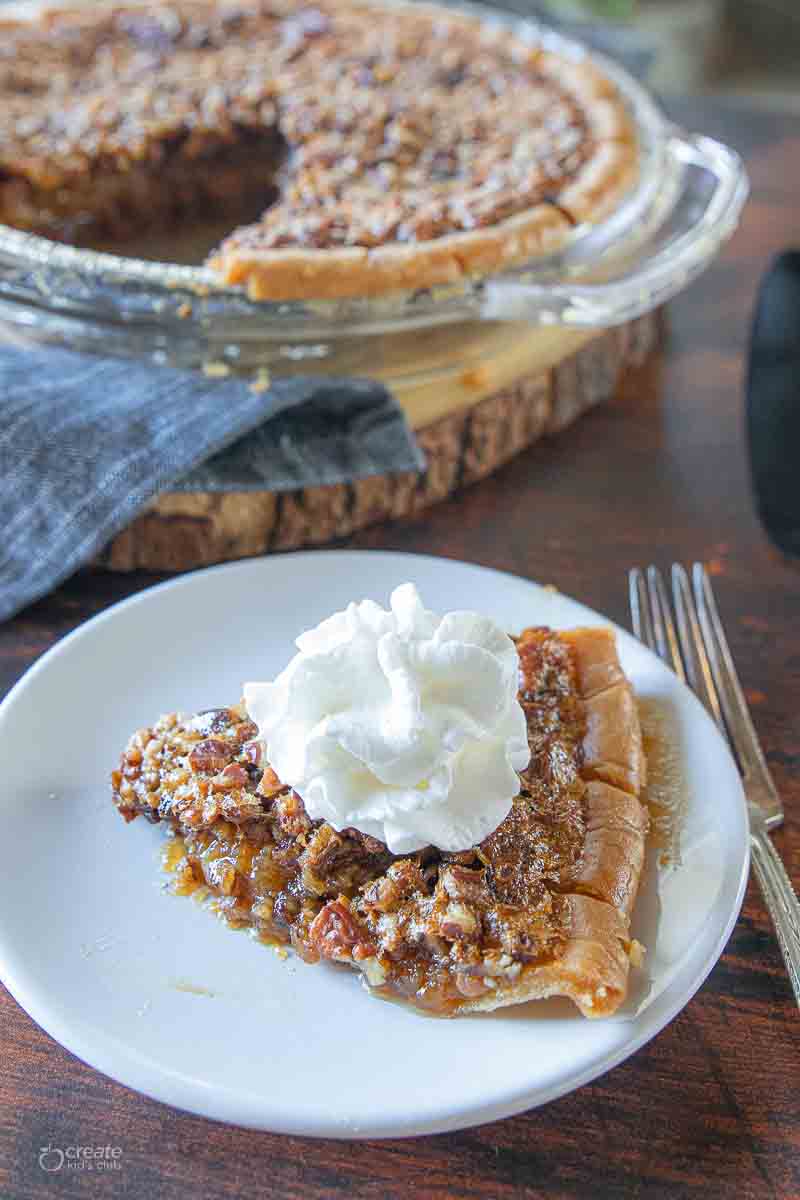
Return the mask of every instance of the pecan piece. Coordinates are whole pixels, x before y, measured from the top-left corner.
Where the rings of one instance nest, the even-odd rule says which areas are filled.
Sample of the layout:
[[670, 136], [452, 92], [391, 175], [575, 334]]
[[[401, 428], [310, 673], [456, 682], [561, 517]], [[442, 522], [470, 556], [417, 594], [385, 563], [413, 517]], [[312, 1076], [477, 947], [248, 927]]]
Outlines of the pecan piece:
[[315, 918], [309, 930], [309, 941], [314, 950], [322, 956], [335, 960], [353, 960], [358, 961], [374, 956], [377, 952], [376, 948], [369, 940], [367, 932], [354, 917], [348, 907], [340, 900], [328, 902]]
[[301, 903], [299, 899], [288, 891], [284, 889], [274, 898], [273, 913], [274, 921], [280, 926], [290, 929], [301, 909]]
[[488, 897], [484, 871], [465, 867], [455, 864], [448, 864], [441, 869], [439, 876], [440, 883], [449, 897], [455, 900], [471, 902], [487, 901]]
[[[322, 824], [315, 831], [309, 841], [303, 857], [303, 882], [306, 888], [315, 895], [333, 897], [342, 893], [349, 896], [360, 886], [385, 867], [388, 857], [385, 845], [372, 838], [365, 838], [361, 835], [351, 836], [349, 832], [338, 834], [328, 825]], [[377, 847], [377, 853], [370, 848]]]
[[409, 859], [401, 859], [390, 866], [385, 875], [366, 886], [363, 893], [365, 905], [384, 913], [393, 912], [403, 900], [417, 893], [427, 895], [426, 881], [418, 865]]
[[446, 852], [442, 854], [442, 858], [445, 863], [450, 863], [468, 867], [476, 867], [479, 862], [477, 851], [473, 848], [465, 851], [455, 852]]
[[215, 738], [208, 738], [196, 744], [189, 755], [189, 763], [194, 771], [221, 772], [233, 759], [235, 751], [230, 742]]
[[478, 921], [474, 913], [463, 904], [457, 901], [451, 901], [439, 919], [439, 931], [444, 938], [454, 941], [473, 937], [478, 929]]
[[226, 732], [240, 720], [239, 713], [229, 708], [203, 710], [186, 722], [186, 728], [190, 731], [196, 731], [202, 734], [220, 734]]
[[[257, 740], [253, 740], [244, 743], [242, 747], [242, 754], [250, 764], [257, 767], [261, 765], [264, 747], [261, 742]], [[277, 781], [277, 777], [270, 767], [263, 773], [266, 775], [268, 771]]]
[[257, 788], [258, 794], [267, 799], [271, 799], [283, 792], [287, 790], [274, 771], [270, 766], [266, 766]]
[[230, 763], [223, 771], [211, 780], [212, 789], [218, 791], [228, 791], [237, 788], [245, 788], [249, 780], [249, 776], [245, 768], [240, 763]]
[[377, 839], [358, 830], [353, 828], [347, 828], [342, 831], [344, 835], [352, 841], [360, 844], [365, 852], [371, 855], [386, 855], [386, 844]]
[[237, 739], [240, 743], [246, 742], [256, 737], [258, 730], [257, 724], [248, 719], [246, 719], [236, 726], [234, 732]]
[[260, 799], [248, 792], [239, 790], [238, 785], [235, 790], [222, 793], [220, 800], [220, 809], [223, 816], [238, 825], [248, 821], [258, 820], [263, 817], [263, 811]]
[[273, 810], [281, 831], [290, 838], [295, 838], [311, 829], [311, 821], [307, 814], [301, 798], [294, 791], [282, 793], [275, 802]]
[[455, 978], [457, 990], [464, 996], [468, 998], [474, 998], [482, 996], [487, 991], [487, 985], [485, 981], [482, 977], [458, 972]]
[[206, 869], [205, 874], [210, 885], [217, 888], [225, 896], [234, 895], [241, 886], [238, 874], [233, 864], [223, 859], [212, 863]]

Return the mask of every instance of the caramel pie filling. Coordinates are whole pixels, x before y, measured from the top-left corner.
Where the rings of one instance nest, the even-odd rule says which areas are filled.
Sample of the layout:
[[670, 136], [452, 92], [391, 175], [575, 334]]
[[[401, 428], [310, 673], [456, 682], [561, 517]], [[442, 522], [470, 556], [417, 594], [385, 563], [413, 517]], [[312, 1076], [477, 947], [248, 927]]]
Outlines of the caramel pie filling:
[[[309, 818], [298, 795], [282, 785], [263, 759], [256, 728], [240, 707], [212, 710], [186, 720], [170, 714], [132, 737], [112, 778], [114, 801], [127, 821], [139, 815], [166, 824], [175, 835], [166, 852], [176, 891], [185, 894], [204, 889], [221, 915], [234, 926], [249, 926], [267, 941], [290, 944], [306, 962], [328, 959], [358, 967], [377, 993], [401, 997], [436, 1013], [450, 1013], [518, 977], [523, 968], [558, 961], [569, 939], [569, 902], [572, 893], [593, 894], [585, 859], [591, 836], [587, 804], [587, 784], [581, 774], [588, 715], [579, 691], [573, 649], [565, 638], [547, 628], [533, 628], [519, 637], [520, 699], [528, 720], [531, 759], [509, 816], [482, 844], [459, 853], [441, 853], [432, 847], [407, 856], [391, 856], [382, 843], [352, 830], [341, 832]], [[634, 797], [619, 792], [622, 801], [639, 806]]]

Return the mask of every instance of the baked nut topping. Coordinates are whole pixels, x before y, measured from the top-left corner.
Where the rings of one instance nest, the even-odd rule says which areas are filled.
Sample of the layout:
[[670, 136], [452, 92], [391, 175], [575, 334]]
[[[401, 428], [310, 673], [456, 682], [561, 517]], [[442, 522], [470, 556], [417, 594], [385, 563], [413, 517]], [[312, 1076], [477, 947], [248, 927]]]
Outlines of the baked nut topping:
[[572, 61], [521, 40], [514, 32], [433, 5], [385, 8], [338, 0], [319, 0], [312, 7], [288, 0], [254, 0], [240, 7], [227, 0], [175, 0], [169, 4], [53, 10], [33, 21], [0, 21], [0, 221], [73, 242], [126, 235], [201, 213], [229, 214], [232, 223], [261, 208], [261, 219], [234, 230], [209, 260], [226, 282], [245, 284], [254, 298], [356, 295], [445, 283], [548, 253], [566, 241], [576, 223], [600, 220], [617, 205], [637, 173], [637, 153], [631, 123], [613, 84], [589, 63]]
[[235, 926], [251, 926], [264, 940], [291, 944], [305, 961], [331, 960], [358, 968], [374, 992], [400, 998], [444, 1016], [552, 995], [567, 995], [590, 1017], [610, 1013], [624, 1000], [630, 963], [629, 921], [643, 864], [647, 817], [639, 798], [645, 771], [638, 719], [610, 630], [586, 629], [560, 633], [534, 627], [517, 639], [520, 667], [519, 699], [525, 709], [532, 757], [509, 815], [479, 846], [450, 854], [429, 847], [407, 855], [392, 855], [377, 839], [310, 819], [300, 797], [277, 780], [269, 766], [252, 761], [253, 725], [241, 707], [214, 710], [185, 721], [172, 714], [133, 735], [112, 778], [113, 798], [123, 817], [166, 822], [173, 835], [167, 857], [177, 892], [206, 891], [219, 913]]

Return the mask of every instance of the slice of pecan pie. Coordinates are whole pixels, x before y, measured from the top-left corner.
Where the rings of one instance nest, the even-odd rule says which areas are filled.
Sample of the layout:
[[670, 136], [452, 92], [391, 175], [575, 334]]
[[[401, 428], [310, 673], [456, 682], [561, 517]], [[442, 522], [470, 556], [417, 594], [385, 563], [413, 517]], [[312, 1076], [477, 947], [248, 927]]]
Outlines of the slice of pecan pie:
[[615, 84], [588, 61], [561, 55], [504, 27], [431, 5], [369, 6], [354, 0], [265, 0], [174, 0], [167, 4], [148, 1], [51, 9], [34, 20], [0, 19], [0, 222], [83, 244], [127, 236], [200, 217], [229, 218], [232, 231], [209, 259], [224, 282], [246, 285], [254, 298], [280, 299], [368, 295], [458, 281], [550, 253], [567, 242], [575, 226], [599, 221], [617, 207], [638, 173], [635, 131]]
[[404, 999], [443, 1016], [488, 1009], [554, 995], [568, 996], [587, 1017], [610, 1015], [624, 999], [634, 946], [628, 927], [643, 864], [647, 817], [640, 800], [645, 770], [636, 701], [618, 662], [613, 633], [602, 629], [578, 629], [563, 633], [533, 627], [516, 639], [520, 660], [520, 700], [527, 718], [531, 758], [508, 818], [479, 846], [454, 854], [430, 849], [395, 857], [375, 838], [310, 820], [298, 795], [282, 785], [262, 756], [256, 728], [241, 707], [211, 710], [189, 719], [167, 716], [132, 737], [112, 778], [114, 801], [127, 821], [141, 814], [177, 833], [168, 853], [181, 892], [206, 888], [219, 912], [236, 926], [250, 926], [266, 940], [290, 944], [308, 963], [328, 959], [358, 968], [376, 994]]

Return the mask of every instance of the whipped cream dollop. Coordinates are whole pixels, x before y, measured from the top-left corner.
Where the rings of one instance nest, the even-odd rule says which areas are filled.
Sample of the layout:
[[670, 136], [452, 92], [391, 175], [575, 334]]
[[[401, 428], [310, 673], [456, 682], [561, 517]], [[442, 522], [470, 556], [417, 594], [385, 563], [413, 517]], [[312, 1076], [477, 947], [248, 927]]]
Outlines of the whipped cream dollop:
[[451, 612], [444, 616], [425, 610], [415, 586], [407, 582], [392, 593], [389, 612], [370, 600], [354, 603], [296, 639], [299, 652], [274, 682], [245, 684], [245, 703], [266, 745], [268, 760], [282, 782], [296, 789], [312, 819], [322, 819], [338, 830], [353, 828], [383, 841], [392, 853], [409, 853], [429, 844], [446, 851], [464, 850], [479, 843], [504, 820], [519, 789], [518, 774], [529, 762], [526, 720], [517, 698], [519, 662], [514, 642], [490, 620], [473, 612]]

